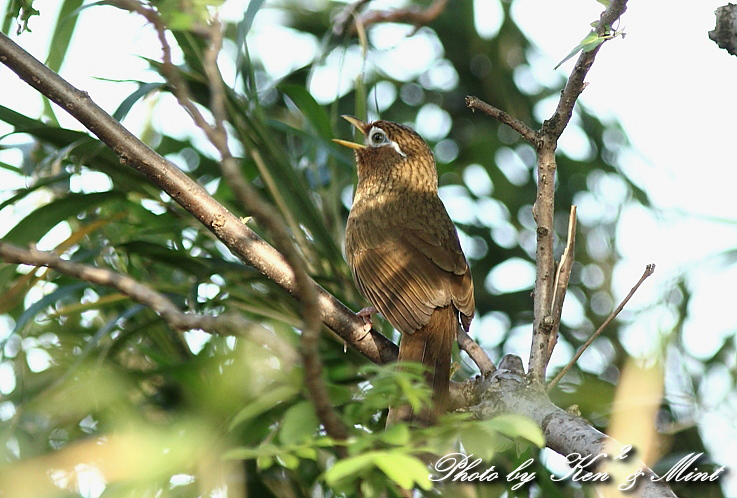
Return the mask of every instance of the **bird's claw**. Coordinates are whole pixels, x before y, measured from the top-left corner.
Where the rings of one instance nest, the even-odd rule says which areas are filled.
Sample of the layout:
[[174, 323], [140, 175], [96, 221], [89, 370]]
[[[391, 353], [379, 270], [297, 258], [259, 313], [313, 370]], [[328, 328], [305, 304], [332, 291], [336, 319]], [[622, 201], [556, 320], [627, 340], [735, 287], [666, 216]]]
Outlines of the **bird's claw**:
[[367, 334], [369, 333], [373, 326], [373, 322], [371, 316], [379, 312], [374, 306], [370, 306], [362, 309], [355, 314], [360, 317], [364, 323], [364, 333]]

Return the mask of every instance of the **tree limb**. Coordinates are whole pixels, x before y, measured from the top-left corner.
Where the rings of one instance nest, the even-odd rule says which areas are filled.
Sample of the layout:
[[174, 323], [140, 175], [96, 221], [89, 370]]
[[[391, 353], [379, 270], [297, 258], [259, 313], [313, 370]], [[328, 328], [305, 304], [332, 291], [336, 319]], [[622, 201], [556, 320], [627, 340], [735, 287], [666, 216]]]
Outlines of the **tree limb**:
[[467, 96], [465, 100], [466, 106], [474, 112], [478, 110], [496, 119], [500, 122], [509, 126], [526, 140], [534, 146], [537, 147], [539, 139], [538, 133], [520, 120], [474, 96]]
[[716, 18], [716, 22], [715, 29], [708, 33], [709, 38], [717, 44], [720, 48], [725, 50], [732, 55], [737, 56], [737, 5], [730, 3], [726, 5], [718, 7], [715, 12]]
[[478, 367], [482, 375], [492, 373], [496, 368], [494, 364], [488, 355], [478, 343], [476, 343], [462, 327], [458, 327], [457, 339], [459, 347], [461, 350], [465, 351]]
[[[131, 277], [106, 269], [66, 260], [54, 252], [41, 251], [32, 247], [27, 249], [15, 246], [0, 240], [0, 258], [8, 263], [47, 267], [65, 275], [84, 281], [114, 289], [133, 300], [153, 310], [174, 330], [186, 331], [196, 329], [216, 334], [242, 336], [247, 331], [251, 335], [254, 324], [236, 313], [226, 313], [218, 316], [200, 315], [183, 312], [166, 296]], [[284, 357], [285, 361], [294, 363], [298, 360], [297, 354], [289, 344], [270, 333], [258, 334], [257, 341], [267, 345]]]
[[[616, 456], [624, 445], [598, 431], [585, 420], [558, 407], [550, 401], [540, 383], [525, 378], [521, 359], [512, 355], [507, 355], [502, 360], [498, 368], [492, 375], [479, 379], [477, 390], [483, 393], [481, 402], [470, 408], [478, 419], [488, 419], [503, 413], [518, 413], [531, 418], [541, 427], [548, 447], [563, 455], [578, 454], [582, 456], [591, 456], [606, 452], [611, 456]], [[634, 496], [641, 498], [671, 498], [676, 496], [665, 481], [651, 481], [657, 475], [643, 463], [636, 463], [636, 467], [642, 468], [645, 475], [638, 479], [634, 488]]]
[[[179, 169], [147, 146], [92, 101], [87, 93], [74, 87], [34, 58], [5, 35], [0, 32], [0, 61], [11, 69], [24, 81], [71, 114], [114, 151], [124, 165], [136, 169], [190, 213], [247, 264], [253, 267], [298, 299], [302, 294], [296, 283], [294, 272], [283, 256], [213, 198], [200, 186]], [[322, 321], [345, 341], [376, 364], [396, 361], [398, 347], [374, 329], [366, 335], [363, 320], [321, 287], [317, 286]]]
[[[556, 165], [555, 154], [558, 139], [570, 120], [577, 98], [585, 87], [584, 80], [602, 44], [590, 50], [582, 52], [577, 61], [565, 85], [555, 111], [551, 118], [544, 122], [538, 134], [540, 139], [537, 144], [537, 171], [538, 185], [536, 198], [533, 208], [533, 215], [537, 224], [536, 277], [534, 292], [534, 317], [532, 341], [527, 373], [540, 382], [544, 382], [549, 351], [550, 337], [553, 332], [554, 320], [552, 316], [555, 272], [555, 260], [553, 255], [554, 239], [554, 198]], [[611, 25], [625, 12], [627, 0], [611, 0], [610, 4], [601, 15], [595, 32], [603, 37], [611, 31]]]

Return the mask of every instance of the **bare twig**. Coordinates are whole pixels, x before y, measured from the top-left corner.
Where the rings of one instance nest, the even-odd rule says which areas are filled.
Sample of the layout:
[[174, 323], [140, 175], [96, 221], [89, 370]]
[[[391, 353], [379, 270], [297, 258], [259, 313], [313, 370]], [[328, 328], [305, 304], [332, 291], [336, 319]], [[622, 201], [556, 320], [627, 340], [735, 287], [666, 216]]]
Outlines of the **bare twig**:
[[[603, 44], [599, 44], [591, 50], [582, 52], [577, 61], [566, 83], [553, 116], [544, 122], [541, 132], [554, 140], [558, 139], [570, 120], [577, 99], [587, 85], [584, 80], [598, 53]], [[611, 0], [610, 4], [602, 13], [596, 27], [596, 33], [603, 37], [611, 32], [611, 26], [625, 13], [627, 6], [627, 0]]]
[[513, 117], [507, 113], [489, 104], [474, 96], [467, 96], [465, 100], [467, 107], [474, 111], [479, 110], [488, 115], [509, 126], [516, 131], [526, 140], [536, 147], [539, 140], [538, 132], [535, 131], [519, 119]]
[[9, 263], [48, 267], [66, 275], [88, 282], [109, 287], [152, 309], [174, 329], [179, 330], [201, 329], [210, 332], [229, 335], [233, 335], [253, 324], [244, 320], [238, 315], [223, 315], [219, 317], [186, 313], [182, 312], [172, 301], [162, 294], [128, 276], [109, 270], [66, 260], [53, 252], [41, 251], [34, 248], [25, 249], [0, 241], [0, 258]]
[[372, 0], [358, 0], [353, 3], [348, 4], [333, 18], [333, 33], [338, 36], [344, 35], [354, 19], [356, 19], [359, 10]]
[[[364, 28], [374, 24], [388, 22], [406, 23], [411, 24], [415, 27], [410, 36], [416, 33], [419, 28], [430, 23], [438, 17], [444, 10], [448, 3], [448, 0], [435, 0], [432, 4], [424, 9], [418, 9], [414, 7], [389, 11], [371, 11], [363, 15], [352, 24], [350, 30], [351, 34], [355, 34], [359, 22]], [[353, 18], [358, 7], [367, 2], [362, 2], [359, 0], [355, 5], [356, 9], [351, 9], [349, 19]], [[345, 26], [347, 23], [343, 21], [343, 30], [335, 34], [342, 34], [345, 30]], [[336, 18], [336, 28], [338, 27]]]
[[[553, 305], [555, 270], [555, 260], [553, 255], [554, 239], [554, 198], [556, 165], [555, 154], [558, 139], [570, 120], [576, 100], [585, 87], [584, 80], [601, 46], [597, 45], [593, 50], [582, 52], [577, 61], [572, 72], [567, 81], [553, 116], [544, 122], [538, 134], [539, 138], [537, 145], [537, 176], [538, 182], [536, 199], [533, 208], [533, 215], [537, 223], [536, 278], [534, 293], [534, 320], [528, 372], [532, 378], [542, 383], [544, 380], [554, 322], [551, 312]], [[611, 25], [625, 12], [627, 0], [613, 0], [599, 18], [597, 32], [601, 37], [610, 33]]]
[[460, 349], [465, 351], [478, 367], [480, 371], [484, 375], [495, 371], [496, 367], [485, 351], [469, 336], [467, 332], [460, 327], [458, 327], [457, 341]]
[[570, 207], [567, 242], [556, 273], [552, 303], [551, 316], [553, 320], [552, 329], [549, 338], [546, 362], [546, 366], [549, 361], [556, 343], [561, 319], [563, 305], [566, 294], [575, 257], [576, 212], [576, 205]]
[[555, 378], [548, 383], [547, 388], [549, 390], [555, 386], [578, 360], [583, 353], [623, 309], [634, 294], [645, 280], [654, 273], [655, 268], [655, 264], [648, 264], [639, 280], [632, 288], [626, 297], [620, 303], [617, 307], [601, 325], [579, 349], [570, 361], [558, 374]]

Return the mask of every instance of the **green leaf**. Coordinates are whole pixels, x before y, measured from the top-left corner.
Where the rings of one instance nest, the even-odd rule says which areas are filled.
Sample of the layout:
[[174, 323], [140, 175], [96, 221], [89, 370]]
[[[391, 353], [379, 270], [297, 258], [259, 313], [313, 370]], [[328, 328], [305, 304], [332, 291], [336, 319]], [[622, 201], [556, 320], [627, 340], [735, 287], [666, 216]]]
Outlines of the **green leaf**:
[[7, 242], [25, 246], [32, 242], [36, 242], [59, 223], [88, 209], [95, 207], [112, 200], [121, 198], [123, 196], [116, 192], [109, 191], [100, 193], [82, 194], [70, 194], [37, 209], [22, 220], [2, 238]]
[[322, 108], [304, 86], [289, 84], [278, 85], [278, 89], [289, 97], [315, 129], [320, 137], [327, 142], [333, 138], [332, 128], [328, 116]]
[[595, 31], [591, 31], [567, 56], [554, 67], [554, 69], [558, 69], [561, 65], [576, 55], [579, 51], [588, 52], [592, 50], [611, 37], [609, 36], [600, 36]]
[[461, 429], [460, 439], [468, 456], [473, 459], [480, 458], [484, 461], [490, 461], [492, 458], [498, 446], [490, 433], [481, 426], [477, 424], [471, 424]]
[[332, 383], [327, 386], [330, 399], [333, 406], [341, 406], [351, 401], [353, 397], [353, 391], [349, 387], [342, 385], [337, 385]]
[[299, 459], [293, 455], [286, 453], [282, 453], [277, 456], [277, 461], [284, 467], [292, 470], [296, 469], [299, 465]]
[[229, 427], [231, 430], [238, 425], [244, 422], [256, 417], [280, 404], [292, 399], [298, 392], [291, 386], [280, 386], [271, 389], [244, 407], [233, 419]]
[[[78, 11], [83, 4], [83, 0], [64, 0], [58, 15], [56, 25], [49, 46], [49, 54], [45, 63], [52, 71], [58, 72], [64, 60], [73, 34], [78, 20]], [[44, 114], [54, 119], [54, 124], [58, 124], [55, 117], [54, 111], [48, 98], [44, 98]]]
[[386, 428], [386, 430], [379, 434], [379, 438], [386, 443], [399, 446], [404, 446], [410, 441], [410, 434], [409, 427], [405, 424], [395, 424]]
[[[130, 254], [138, 254], [145, 258], [192, 274], [202, 278], [207, 278], [220, 269], [224, 269], [230, 266], [233, 269], [240, 269], [239, 264], [232, 264], [230, 265], [203, 257], [192, 257], [186, 251], [172, 249], [161, 244], [157, 244], [146, 241], [137, 240], [118, 245], [116, 246]], [[167, 232], [166, 227], [162, 227], [157, 231], [159, 234]]]
[[[38, 178], [30, 187], [18, 189], [13, 196], [0, 203], [0, 210], [1, 210], [8, 206], [20, 201], [27, 196], [40, 188], [41, 188], [56, 184], [57, 182], [64, 183], [68, 182], [72, 174], [67, 172], [56, 175]], [[24, 173], [18, 170], [18, 174], [22, 174]]]
[[150, 83], [142, 83], [136, 90], [123, 100], [113, 114], [113, 116], [116, 120], [121, 121], [125, 118], [135, 103], [149, 95], [152, 92], [165, 86], [165, 84], [160, 82], [152, 82]]
[[337, 462], [325, 473], [325, 479], [328, 485], [332, 487], [340, 487], [360, 477], [360, 474], [373, 466], [374, 453], [371, 452], [360, 455], [344, 459]]
[[242, 447], [229, 450], [223, 454], [223, 459], [234, 460], [249, 460], [264, 457], [272, 457], [278, 454], [281, 451], [273, 444], [266, 443], [254, 448]]
[[306, 446], [302, 446], [294, 449], [294, 454], [300, 458], [304, 459], [315, 460], [317, 459], [317, 452], [314, 447]]
[[259, 456], [257, 459], [257, 467], [262, 471], [266, 470], [272, 466], [273, 466], [274, 462], [274, 458], [270, 456]]
[[541, 448], [545, 446], [545, 438], [539, 426], [531, 419], [522, 415], [510, 414], [505, 414], [483, 422], [484, 425], [510, 438], [522, 438], [531, 442]]
[[399, 485], [402, 489], [412, 489], [416, 484], [424, 490], [428, 490], [432, 488], [432, 483], [429, 478], [429, 471], [425, 464], [417, 458], [398, 451], [392, 452], [379, 452], [374, 455], [374, 463], [393, 481]]
[[85, 282], [80, 282], [70, 285], [61, 287], [46, 295], [26, 309], [17, 320], [14, 327], [13, 334], [21, 332], [24, 326], [30, 321], [39, 313], [46, 309], [47, 307], [52, 306], [70, 296], [76, 296], [83, 289], [90, 286]]
[[244, 43], [247, 35], [251, 27], [256, 14], [257, 14], [265, 0], [251, 0], [248, 5], [242, 19], [238, 24], [237, 34], [238, 40]]
[[319, 426], [319, 423], [312, 404], [308, 401], [304, 401], [291, 406], [285, 413], [279, 433], [279, 440], [285, 444], [298, 444], [312, 439]]

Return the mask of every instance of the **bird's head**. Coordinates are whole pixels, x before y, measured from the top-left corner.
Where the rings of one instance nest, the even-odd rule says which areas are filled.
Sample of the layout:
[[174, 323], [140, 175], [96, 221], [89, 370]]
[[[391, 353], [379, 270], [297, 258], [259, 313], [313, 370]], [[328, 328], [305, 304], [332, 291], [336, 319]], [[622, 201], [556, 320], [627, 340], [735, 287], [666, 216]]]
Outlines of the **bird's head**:
[[359, 182], [369, 177], [375, 177], [392, 182], [404, 183], [408, 181], [418, 186], [423, 184], [437, 188], [437, 175], [432, 151], [420, 136], [409, 127], [393, 122], [382, 120], [366, 123], [354, 117], [344, 115], [343, 117], [357, 128], [365, 137], [365, 143], [361, 144], [337, 139], [332, 140], [349, 148], [354, 149], [358, 168]]

